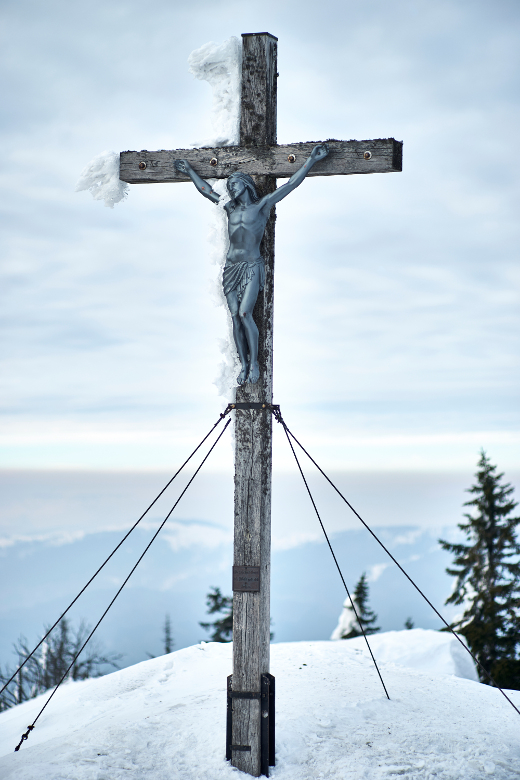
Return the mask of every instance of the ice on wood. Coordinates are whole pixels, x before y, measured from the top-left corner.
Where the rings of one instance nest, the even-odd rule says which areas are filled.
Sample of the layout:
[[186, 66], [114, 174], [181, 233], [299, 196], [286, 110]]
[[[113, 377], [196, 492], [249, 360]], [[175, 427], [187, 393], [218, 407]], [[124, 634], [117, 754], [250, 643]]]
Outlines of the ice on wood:
[[235, 37], [231, 37], [222, 44], [217, 44], [210, 42], [192, 52], [188, 58], [189, 70], [198, 79], [207, 81], [213, 89], [212, 122], [212, 137], [201, 143], [193, 144], [198, 147], [213, 147], [233, 145], [239, 144], [240, 122], [241, 63], [242, 51], [241, 42]]
[[[190, 72], [198, 79], [208, 81], [213, 91], [211, 119], [213, 136], [202, 143], [192, 145], [212, 147], [239, 144], [242, 45], [239, 39], [232, 37], [221, 44], [208, 43], [192, 52], [188, 59]], [[106, 150], [92, 159], [82, 172], [75, 191], [89, 190], [96, 200], [102, 200], [110, 208], [127, 197], [130, 186], [119, 179], [119, 154]], [[222, 196], [220, 204], [213, 210], [213, 223], [210, 236], [212, 260], [219, 267], [211, 288], [214, 300], [218, 306], [226, 304], [222, 289], [222, 272], [228, 247], [227, 220], [223, 208], [227, 195], [224, 181], [212, 181], [213, 188]], [[224, 359], [220, 367], [219, 375], [215, 382], [220, 395], [230, 402], [235, 400], [236, 380], [241, 368], [233, 339], [231, 318], [227, 306], [223, 306], [227, 319], [227, 335], [221, 341], [221, 350]]]
[[93, 158], [88, 165], [84, 168], [76, 185], [75, 192], [89, 190], [95, 200], [103, 200], [107, 207], [113, 208], [115, 204], [125, 200], [129, 191], [129, 185], [119, 179], [119, 173], [120, 159], [119, 154], [113, 151], [104, 151]]
[[[190, 72], [197, 78], [209, 82], [213, 92], [213, 99], [211, 116], [212, 130], [212, 137], [199, 144], [193, 145], [212, 147], [239, 144], [240, 121], [241, 67], [242, 50], [241, 43], [236, 37], [231, 37], [222, 44], [208, 43], [191, 53], [188, 59]], [[220, 339], [220, 348], [223, 358], [218, 376], [214, 383], [220, 395], [230, 402], [235, 402], [237, 378], [241, 368], [232, 333], [232, 322], [222, 289], [222, 274], [228, 248], [227, 217], [223, 209], [224, 204], [228, 198], [225, 180], [210, 180], [211, 186], [221, 197], [220, 202], [213, 212], [213, 219], [209, 237], [212, 261], [217, 267], [217, 272], [212, 284], [211, 292], [215, 303], [219, 306], [224, 305], [227, 321], [227, 332], [225, 338]]]
[[223, 291], [222, 278], [224, 265], [229, 243], [227, 228], [227, 216], [222, 205], [230, 199], [227, 193], [225, 180], [211, 180], [210, 181], [212, 187], [221, 197], [220, 203], [215, 207], [209, 233], [210, 253], [211, 261], [216, 267], [216, 274], [210, 282], [210, 294], [216, 306], [223, 306], [226, 316], [226, 336], [218, 340], [220, 349], [223, 359], [219, 368], [219, 374], [214, 383], [217, 388], [219, 396], [223, 397], [229, 402], [235, 402], [236, 380], [241, 368], [232, 333], [232, 321]]

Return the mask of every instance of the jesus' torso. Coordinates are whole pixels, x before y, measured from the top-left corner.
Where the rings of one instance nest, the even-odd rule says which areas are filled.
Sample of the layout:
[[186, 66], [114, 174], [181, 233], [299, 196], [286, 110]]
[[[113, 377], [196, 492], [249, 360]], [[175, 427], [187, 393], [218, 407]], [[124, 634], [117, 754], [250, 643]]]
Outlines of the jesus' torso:
[[245, 206], [236, 203], [234, 210], [226, 209], [228, 214], [228, 231], [230, 246], [227, 254], [226, 263], [232, 263], [243, 262], [254, 263], [261, 259], [260, 246], [268, 216], [263, 215], [261, 203], [256, 203]]

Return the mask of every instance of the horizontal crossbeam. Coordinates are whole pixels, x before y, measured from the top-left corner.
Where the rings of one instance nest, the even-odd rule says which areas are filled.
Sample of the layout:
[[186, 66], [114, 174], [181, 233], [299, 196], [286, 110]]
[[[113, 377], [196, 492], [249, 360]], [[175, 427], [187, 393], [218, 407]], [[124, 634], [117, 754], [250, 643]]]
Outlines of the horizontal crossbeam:
[[[128, 151], [120, 153], [120, 179], [131, 184], [146, 183], [173, 183], [190, 181], [189, 176], [174, 169], [174, 159], [186, 159], [202, 178], [224, 179], [237, 170], [252, 175], [268, 175], [280, 178], [289, 178], [302, 165], [318, 142], [301, 143], [260, 147], [229, 146], [225, 147], [150, 151]], [[402, 142], [390, 139], [340, 141], [332, 139], [327, 141], [330, 151], [329, 155], [312, 168], [308, 176], [323, 176], [397, 172], [402, 170]]]

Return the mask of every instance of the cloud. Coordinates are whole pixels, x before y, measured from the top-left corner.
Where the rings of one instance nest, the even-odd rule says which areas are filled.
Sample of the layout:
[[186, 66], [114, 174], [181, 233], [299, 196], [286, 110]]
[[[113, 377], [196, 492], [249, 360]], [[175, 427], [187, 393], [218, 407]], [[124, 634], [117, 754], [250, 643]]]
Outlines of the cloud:
[[212, 383], [221, 360], [218, 341], [227, 335], [225, 311], [214, 308], [206, 288], [215, 275], [206, 238], [211, 218], [209, 207], [188, 185], [133, 186], [130, 200], [113, 211], [72, 190], [83, 167], [101, 149], [177, 148], [209, 134], [210, 90], [188, 73], [187, 55], [209, 39], [220, 43], [244, 29], [270, 28], [279, 38], [279, 140], [393, 136], [404, 139], [404, 171], [390, 176], [329, 177], [306, 182], [278, 208], [275, 337], [275, 383], [277, 398], [332, 466], [379, 468], [473, 468], [475, 448], [491, 443], [505, 468], [518, 466], [518, 406], [518, 228], [516, 210], [519, 163], [514, 154], [520, 106], [513, 79], [517, 69], [520, 13], [516, 3], [448, 0], [432, 3], [326, 3], [319, 24], [307, 4], [264, 2], [261, 12], [224, 0], [216, 19], [209, 1], [182, 5], [153, 0], [154, 25], [144, 25], [136, 0], [106, 4], [93, 0], [86, 17], [80, 6], [22, 0], [3, 9], [6, 119], [2, 130], [3, 172], [0, 181], [4, 243], [2, 287], [8, 293], [3, 307], [2, 428], [11, 432], [3, 463], [23, 466], [162, 467], [172, 455], [164, 441], [181, 429], [197, 430], [221, 408]]
[[224, 544], [232, 545], [233, 537], [232, 529], [221, 527], [214, 523], [193, 520], [188, 523], [178, 523], [174, 522], [169, 525], [163, 536], [174, 552], [183, 549], [191, 547], [217, 548]]
[[375, 582], [379, 579], [386, 569], [393, 565], [391, 562], [384, 562], [386, 563], [375, 564], [370, 567], [369, 572], [366, 579], [370, 582]]
[[411, 530], [404, 534], [400, 534], [393, 539], [393, 544], [397, 546], [398, 545], [413, 545], [420, 536], [424, 533], [423, 529], [418, 528]]

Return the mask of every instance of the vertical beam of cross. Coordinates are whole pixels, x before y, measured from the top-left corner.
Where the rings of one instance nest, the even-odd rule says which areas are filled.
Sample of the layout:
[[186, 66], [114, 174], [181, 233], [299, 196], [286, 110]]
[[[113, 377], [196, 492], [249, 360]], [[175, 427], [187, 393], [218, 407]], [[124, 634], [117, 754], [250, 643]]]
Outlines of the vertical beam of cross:
[[[270, 560], [271, 534], [272, 417], [268, 411], [236, 410], [235, 430], [234, 566], [260, 566], [260, 590], [256, 592], [233, 592], [233, 691], [261, 692], [261, 675], [270, 671]], [[243, 35], [242, 83], [240, 145], [248, 147], [276, 145], [277, 39], [268, 33]], [[237, 388], [237, 402], [272, 402], [273, 358], [273, 322], [275, 213], [274, 208], [266, 227], [261, 249], [265, 262], [265, 289], [259, 294], [253, 315], [259, 329], [259, 355], [260, 379], [255, 385], [247, 384]], [[260, 776], [260, 735], [261, 709], [259, 699], [233, 699], [232, 744], [242, 746], [251, 746], [251, 751], [232, 750], [232, 765], [254, 776]], [[262, 175], [254, 177], [259, 196], [275, 190], [277, 184], [274, 176]]]

